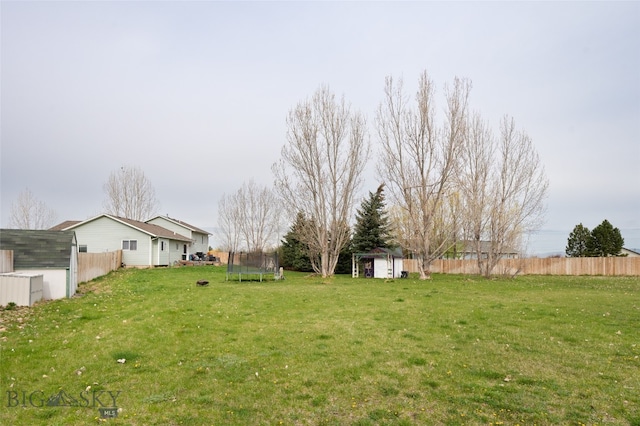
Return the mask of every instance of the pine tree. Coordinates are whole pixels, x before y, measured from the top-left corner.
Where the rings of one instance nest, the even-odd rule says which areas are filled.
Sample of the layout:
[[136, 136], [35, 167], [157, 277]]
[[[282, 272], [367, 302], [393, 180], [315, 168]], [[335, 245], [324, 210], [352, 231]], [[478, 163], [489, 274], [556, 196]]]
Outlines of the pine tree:
[[284, 235], [280, 249], [280, 264], [284, 269], [306, 272], [312, 272], [313, 270], [308, 254], [308, 247], [300, 241], [299, 233], [306, 224], [306, 219], [303, 213], [299, 212], [288, 233]]
[[589, 248], [592, 236], [590, 231], [580, 223], [574, 227], [573, 231], [570, 234], [567, 242], [566, 253], [567, 257], [586, 257], [591, 256]]
[[391, 225], [385, 208], [384, 197], [384, 184], [381, 184], [375, 193], [369, 192], [369, 197], [362, 202], [361, 207], [357, 210], [356, 221], [352, 243], [352, 248], [353, 252], [367, 252], [377, 247], [388, 248], [392, 245], [391, 238]]
[[592, 230], [589, 248], [591, 255], [596, 256], [615, 256], [619, 255], [624, 243], [624, 241], [618, 228], [614, 228], [609, 221], [605, 219], [602, 223]]

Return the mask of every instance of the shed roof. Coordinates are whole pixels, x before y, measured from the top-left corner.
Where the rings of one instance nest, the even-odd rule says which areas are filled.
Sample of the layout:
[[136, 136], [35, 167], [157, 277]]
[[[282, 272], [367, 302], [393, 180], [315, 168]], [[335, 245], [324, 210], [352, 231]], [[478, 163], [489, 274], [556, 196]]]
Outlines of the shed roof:
[[76, 245], [75, 231], [38, 230], [0, 229], [0, 250], [13, 250], [14, 265], [14, 269], [47, 268], [70, 268], [72, 248]]
[[373, 249], [368, 252], [358, 253], [356, 255], [361, 258], [372, 257], [385, 257], [389, 255], [396, 258], [402, 258], [403, 256], [401, 249], [397, 248], [394, 249], [378, 247]]

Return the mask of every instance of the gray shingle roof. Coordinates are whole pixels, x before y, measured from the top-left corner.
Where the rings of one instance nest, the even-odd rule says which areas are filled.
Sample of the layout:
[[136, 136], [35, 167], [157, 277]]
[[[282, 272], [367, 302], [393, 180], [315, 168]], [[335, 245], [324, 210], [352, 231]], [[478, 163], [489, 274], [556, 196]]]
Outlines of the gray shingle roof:
[[53, 230], [58, 231], [65, 230], [70, 227], [78, 223], [80, 223], [80, 221], [76, 220], [67, 220], [50, 228], [49, 230]]
[[154, 236], [166, 238], [175, 240], [191, 242], [191, 239], [185, 236], [176, 233], [158, 225], [138, 221], [110, 215], [104, 215], [114, 219], [122, 222], [139, 229]]
[[75, 244], [75, 231], [30, 230], [8, 229], [0, 229], [0, 250], [13, 250], [14, 262], [14, 269], [53, 268], [69, 268], [71, 259], [72, 244]]

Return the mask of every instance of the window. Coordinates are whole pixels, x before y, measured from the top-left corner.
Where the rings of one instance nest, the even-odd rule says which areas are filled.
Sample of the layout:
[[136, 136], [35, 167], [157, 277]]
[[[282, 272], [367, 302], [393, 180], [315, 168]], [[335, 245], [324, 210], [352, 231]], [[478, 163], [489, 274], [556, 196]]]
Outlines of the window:
[[79, 245], [79, 252], [83, 253], [87, 253], [87, 245]]
[[161, 241], [160, 244], [160, 249], [161, 251], [165, 251], [165, 243], [166, 245], [165, 241]]
[[128, 250], [133, 251], [137, 250], [137, 240], [123, 240], [122, 243], [122, 249], [124, 250]]

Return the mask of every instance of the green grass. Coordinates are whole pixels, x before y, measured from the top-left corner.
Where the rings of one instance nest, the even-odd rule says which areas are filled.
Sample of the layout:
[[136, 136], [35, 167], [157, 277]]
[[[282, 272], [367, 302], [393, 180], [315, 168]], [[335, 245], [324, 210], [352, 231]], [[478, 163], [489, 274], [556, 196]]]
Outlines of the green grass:
[[[284, 281], [252, 282], [225, 282], [224, 269], [215, 267], [123, 270], [83, 285], [81, 297], [44, 303], [31, 308], [2, 312], [0, 366], [0, 424], [82, 425], [101, 422], [98, 407], [115, 403], [120, 410], [117, 418], [101, 421], [125, 425], [273, 425], [534, 424], [621, 424], [640, 425], [640, 278], [570, 277], [520, 277], [514, 280], [435, 275], [432, 280], [402, 279], [388, 281], [338, 276], [330, 279], [289, 273]], [[51, 395], [71, 406], [45, 406]], [[197, 279], [209, 279], [209, 287], [195, 286]]]

